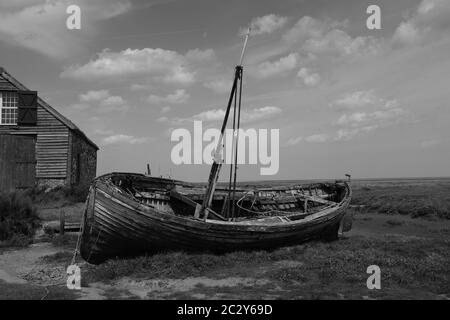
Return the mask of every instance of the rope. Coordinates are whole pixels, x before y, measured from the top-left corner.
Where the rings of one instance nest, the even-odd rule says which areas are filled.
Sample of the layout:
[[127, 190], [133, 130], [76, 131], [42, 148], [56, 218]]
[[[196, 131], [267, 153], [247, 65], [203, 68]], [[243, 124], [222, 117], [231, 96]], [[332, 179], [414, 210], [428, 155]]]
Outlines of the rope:
[[92, 254], [92, 249], [95, 245], [96, 246], [97, 243], [101, 232], [101, 230], [99, 230], [96, 241], [94, 242], [94, 246], [91, 246], [89, 255], [87, 260], [89, 261]]
[[[286, 214], [286, 211], [276, 210], [259, 211], [256, 211], [242, 207], [240, 204], [243, 200], [251, 191], [247, 191], [236, 203], [236, 206], [245, 211], [264, 216], [268, 214], [269, 213], [281, 213]], [[256, 197], [255, 195], [251, 208], [253, 207], [255, 200], [256, 202]]]
[[89, 190], [88, 198], [87, 199], [85, 205], [85, 210], [82, 216], [82, 218], [80, 222], [80, 226], [78, 236], [76, 245], [73, 256], [72, 260], [71, 265], [75, 264], [77, 254], [79, 251], [81, 243], [81, 238], [83, 231], [85, 219], [85, 217], [87, 214], [87, 208], [89, 201], [90, 194], [92, 189], [92, 186]]
[[85, 214], [83, 214], [80, 227], [78, 236], [76, 245], [73, 256], [72, 260], [71, 265], [75, 264], [77, 254], [79, 251], [81, 243], [81, 237], [83, 232], [84, 220]]

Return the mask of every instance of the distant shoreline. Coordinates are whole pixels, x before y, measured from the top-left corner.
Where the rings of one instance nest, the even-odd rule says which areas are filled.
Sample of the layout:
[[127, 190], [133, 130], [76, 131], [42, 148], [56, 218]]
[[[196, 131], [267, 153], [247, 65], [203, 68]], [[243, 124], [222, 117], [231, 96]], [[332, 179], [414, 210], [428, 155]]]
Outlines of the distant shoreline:
[[[385, 182], [404, 181], [437, 181], [450, 180], [450, 177], [408, 177], [406, 178], [352, 178], [352, 181], [365, 182], [363, 181], [380, 182], [387, 181]], [[280, 180], [258, 180], [238, 181], [239, 184], [252, 184], [259, 183], [257, 184], [268, 183], [266, 184], [280, 183], [284, 184], [285, 183], [310, 182], [319, 182], [328, 181], [343, 180], [347, 180], [344, 178], [339, 179], [333, 178], [326, 179], [294, 179], [284, 180], [286, 179]], [[219, 184], [227, 184], [228, 182], [224, 182], [220, 181]]]

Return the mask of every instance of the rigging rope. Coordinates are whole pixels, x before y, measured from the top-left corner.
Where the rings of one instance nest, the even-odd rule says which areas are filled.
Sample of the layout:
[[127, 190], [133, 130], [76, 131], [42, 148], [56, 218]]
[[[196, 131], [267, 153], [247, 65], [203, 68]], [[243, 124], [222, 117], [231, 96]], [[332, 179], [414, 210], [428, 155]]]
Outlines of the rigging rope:
[[77, 241], [73, 256], [72, 260], [71, 265], [74, 265], [76, 260], [77, 252], [78, 254], [81, 243], [80, 242], [82, 233], [83, 233], [84, 222], [87, 208], [89, 196], [88, 195], [88, 200], [87, 198], [85, 206], [85, 211], [82, 216], [82, 218], [80, 222], [79, 235], [78, 233]]

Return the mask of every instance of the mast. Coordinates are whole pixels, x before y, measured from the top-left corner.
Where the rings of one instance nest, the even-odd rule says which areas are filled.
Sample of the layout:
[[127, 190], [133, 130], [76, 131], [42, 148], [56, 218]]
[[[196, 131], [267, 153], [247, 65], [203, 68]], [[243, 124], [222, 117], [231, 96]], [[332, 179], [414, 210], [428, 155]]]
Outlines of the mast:
[[[235, 68], [234, 78], [233, 83], [226, 110], [224, 119], [222, 125], [219, 139], [218, 144], [215, 151], [214, 157], [209, 176], [207, 189], [200, 209], [199, 216], [203, 216], [206, 221], [208, 214], [208, 210], [211, 205], [212, 200], [214, 192], [216, 188], [217, 182], [219, 175], [223, 162], [223, 138], [228, 120], [233, 101], [233, 99], [236, 99], [236, 94], [238, 83], [242, 89], [242, 80], [243, 68], [242, 66], [244, 55], [251, 29], [249, 28], [247, 33], [245, 37], [244, 45], [242, 50], [239, 64]], [[233, 137], [235, 136], [233, 132]], [[239, 108], [240, 111], [240, 105]], [[236, 113], [236, 107], [235, 110]]]

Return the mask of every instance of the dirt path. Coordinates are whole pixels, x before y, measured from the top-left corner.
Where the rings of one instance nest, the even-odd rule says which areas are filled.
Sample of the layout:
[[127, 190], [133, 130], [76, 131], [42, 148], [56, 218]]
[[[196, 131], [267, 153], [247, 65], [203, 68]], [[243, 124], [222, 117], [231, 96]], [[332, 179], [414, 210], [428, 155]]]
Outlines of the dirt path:
[[[9, 284], [24, 285], [36, 285], [42, 287], [46, 287], [57, 286], [65, 288], [67, 279], [65, 267], [66, 263], [47, 263], [41, 259], [65, 251], [60, 248], [56, 247], [50, 243], [40, 242], [23, 249], [8, 250], [0, 254], [0, 279]], [[94, 287], [89, 287], [75, 292], [79, 295], [79, 299], [84, 299], [93, 300], [106, 298], [103, 294], [104, 290]]]
[[32, 270], [39, 259], [45, 256], [57, 253], [59, 250], [49, 243], [37, 243], [27, 247], [29, 248], [7, 251], [0, 255], [0, 280], [3, 280], [9, 283], [24, 283], [28, 282], [24, 279]]

